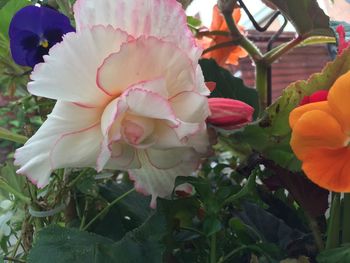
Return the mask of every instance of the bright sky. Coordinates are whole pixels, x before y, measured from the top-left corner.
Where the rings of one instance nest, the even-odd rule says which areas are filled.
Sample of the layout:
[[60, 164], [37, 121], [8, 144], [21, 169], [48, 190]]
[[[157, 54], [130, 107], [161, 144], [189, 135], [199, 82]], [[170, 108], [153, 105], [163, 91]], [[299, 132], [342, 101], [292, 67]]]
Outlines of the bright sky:
[[[193, 16], [198, 13], [200, 13], [201, 18], [203, 25], [209, 27], [211, 23], [212, 17], [212, 10], [213, 6], [217, 3], [217, 0], [194, 0], [187, 10], [187, 14]], [[260, 10], [265, 6], [261, 1], [255, 0], [245, 0], [244, 2], [247, 7], [248, 7], [252, 14], [254, 14]], [[242, 16], [240, 24], [244, 24], [247, 22], [248, 18], [245, 14], [246, 13], [242, 12]], [[320, 7], [324, 8], [325, 7], [324, 2], [324, 0], [318, 0]], [[287, 28], [290, 29], [292, 28]]]

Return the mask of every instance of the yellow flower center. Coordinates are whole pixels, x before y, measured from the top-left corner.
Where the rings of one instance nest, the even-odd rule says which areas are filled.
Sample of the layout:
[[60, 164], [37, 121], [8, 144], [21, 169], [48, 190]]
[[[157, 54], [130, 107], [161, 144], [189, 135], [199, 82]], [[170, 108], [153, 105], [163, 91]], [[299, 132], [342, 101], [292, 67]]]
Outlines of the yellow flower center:
[[48, 48], [49, 44], [47, 40], [45, 39], [43, 40], [41, 40], [39, 44], [41, 46], [45, 48]]

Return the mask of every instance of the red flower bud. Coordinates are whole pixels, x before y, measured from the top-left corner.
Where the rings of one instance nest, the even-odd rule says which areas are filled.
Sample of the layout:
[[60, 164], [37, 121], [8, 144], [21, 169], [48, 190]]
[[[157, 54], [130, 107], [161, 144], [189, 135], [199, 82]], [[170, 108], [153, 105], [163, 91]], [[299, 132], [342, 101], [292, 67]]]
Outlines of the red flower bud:
[[328, 90], [320, 90], [315, 92], [309, 96], [305, 96], [302, 100], [299, 105], [300, 106], [311, 103], [322, 101], [326, 101], [327, 99], [328, 94]]
[[223, 129], [230, 130], [240, 128], [248, 123], [252, 121], [252, 116], [254, 112], [254, 108], [243, 102], [242, 101], [224, 98], [209, 98], [208, 101], [211, 112], [211, 115], [208, 117], [207, 122], [215, 126], [219, 127]]

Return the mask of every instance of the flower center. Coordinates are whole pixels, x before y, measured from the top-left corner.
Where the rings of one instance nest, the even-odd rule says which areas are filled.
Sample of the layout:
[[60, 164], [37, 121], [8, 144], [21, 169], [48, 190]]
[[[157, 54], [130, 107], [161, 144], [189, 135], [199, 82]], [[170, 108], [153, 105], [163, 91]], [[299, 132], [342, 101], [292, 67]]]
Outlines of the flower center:
[[150, 137], [154, 130], [154, 124], [153, 120], [139, 116], [129, 115], [124, 118], [121, 125], [122, 129], [122, 135], [125, 141], [130, 144], [134, 146], [141, 146], [144, 144], [148, 144], [147, 142], [149, 137]]
[[49, 46], [49, 42], [45, 39], [44, 39], [40, 41], [39, 44], [41, 46], [44, 48], [48, 48]]

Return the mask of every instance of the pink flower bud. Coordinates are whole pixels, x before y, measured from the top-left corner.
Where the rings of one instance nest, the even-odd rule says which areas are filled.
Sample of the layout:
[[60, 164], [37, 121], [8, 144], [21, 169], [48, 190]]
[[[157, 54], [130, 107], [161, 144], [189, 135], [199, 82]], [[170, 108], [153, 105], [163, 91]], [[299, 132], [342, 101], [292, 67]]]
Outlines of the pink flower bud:
[[228, 130], [237, 129], [242, 127], [248, 123], [252, 121], [252, 116], [254, 112], [254, 108], [243, 102], [242, 101], [224, 98], [209, 98], [208, 101], [211, 112], [211, 115], [208, 117], [207, 122], [215, 126]]

